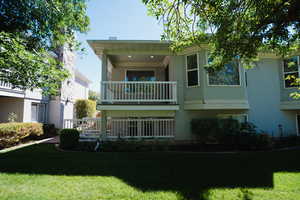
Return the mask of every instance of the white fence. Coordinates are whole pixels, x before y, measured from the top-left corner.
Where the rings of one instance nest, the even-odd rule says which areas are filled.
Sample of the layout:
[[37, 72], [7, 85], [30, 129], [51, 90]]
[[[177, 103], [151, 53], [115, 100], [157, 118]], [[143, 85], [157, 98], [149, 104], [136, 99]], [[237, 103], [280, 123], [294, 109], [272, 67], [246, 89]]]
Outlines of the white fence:
[[175, 120], [173, 119], [111, 119], [109, 120], [108, 121], [108, 136], [114, 138], [167, 138], [174, 137], [175, 131]]
[[80, 137], [83, 138], [95, 138], [99, 137], [102, 130], [101, 125], [102, 121], [101, 118], [85, 118], [83, 119], [65, 119], [64, 122], [64, 128], [72, 128], [77, 129], [80, 133]]
[[80, 137], [86, 139], [94, 139], [100, 137], [101, 134], [103, 134], [108, 138], [166, 138], [170, 138], [174, 137], [175, 133], [175, 120], [171, 118], [156, 118], [134, 119], [130, 118], [126, 119], [108, 119], [106, 123], [106, 127], [102, 127], [101, 125], [103, 122], [101, 118], [87, 118], [83, 119], [68, 119], [64, 120], [64, 128], [74, 128], [80, 131]]
[[101, 84], [101, 101], [104, 102], [111, 102], [109, 103], [120, 102], [162, 102], [177, 103], [177, 82], [165, 81], [102, 81]]

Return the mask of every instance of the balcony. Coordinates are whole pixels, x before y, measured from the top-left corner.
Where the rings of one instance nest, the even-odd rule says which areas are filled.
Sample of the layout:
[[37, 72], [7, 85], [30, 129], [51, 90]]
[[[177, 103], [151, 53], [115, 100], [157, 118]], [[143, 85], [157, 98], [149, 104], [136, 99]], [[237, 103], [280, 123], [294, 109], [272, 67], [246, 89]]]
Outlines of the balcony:
[[6, 96], [19, 97], [23, 97], [25, 93], [24, 90], [17, 88], [15, 88], [12, 86], [13, 85], [4, 81], [0, 80], [0, 96]]
[[177, 82], [173, 81], [102, 81], [101, 84], [101, 103], [104, 104], [177, 104]]

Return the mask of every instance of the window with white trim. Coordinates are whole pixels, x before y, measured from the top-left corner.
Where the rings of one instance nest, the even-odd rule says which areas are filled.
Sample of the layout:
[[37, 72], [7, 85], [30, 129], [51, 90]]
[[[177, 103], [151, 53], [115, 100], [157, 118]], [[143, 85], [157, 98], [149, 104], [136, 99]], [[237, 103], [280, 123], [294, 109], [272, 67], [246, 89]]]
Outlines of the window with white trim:
[[[239, 63], [236, 61], [232, 61], [231, 63], [225, 64], [223, 68], [217, 71], [209, 72], [208, 75], [208, 84], [211, 85], [231, 86], [239, 86], [240, 84], [240, 80]], [[208, 64], [213, 61], [211, 58], [208, 58]]]
[[45, 104], [37, 103], [32, 103], [31, 106], [31, 121], [33, 122], [37, 122], [44, 123], [45, 121], [46, 106]]
[[289, 59], [284, 60], [283, 68], [284, 84], [285, 88], [288, 88], [297, 87], [296, 83], [295, 82], [298, 77], [299, 79], [299, 56], [295, 56]]
[[199, 72], [198, 61], [197, 54], [192, 54], [194, 55], [190, 55], [186, 56], [186, 70], [187, 76], [186, 74], [187, 80], [187, 85], [188, 87], [199, 86]]
[[220, 114], [219, 113], [218, 118], [223, 119], [232, 119], [236, 120], [241, 123], [245, 123], [248, 122], [248, 115], [246, 114]]

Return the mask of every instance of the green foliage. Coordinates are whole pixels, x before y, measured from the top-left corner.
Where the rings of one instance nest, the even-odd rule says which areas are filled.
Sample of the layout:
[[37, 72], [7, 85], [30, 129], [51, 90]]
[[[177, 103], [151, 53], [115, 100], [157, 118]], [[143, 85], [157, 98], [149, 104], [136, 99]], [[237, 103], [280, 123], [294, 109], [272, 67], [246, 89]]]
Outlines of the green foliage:
[[240, 123], [236, 120], [232, 119], [218, 119], [215, 118], [211, 119], [192, 119], [191, 125], [192, 133], [196, 135], [201, 142], [206, 143], [213, 143], [233, 146], [239, 149], [244, 149], [248, 150], [257, 149], [268, 149], [272, 147], [273, 143], [272, 138], [267, 134], [262, 133], [258, 133], [254, 124], [250, 123]]
[[58, 130], [55, 126], [54, 124], [43, 124], [43, 129], [45, 137], [52, 137], [57, 135], [58, 134]]
[[79, 142], [79, 131], [75, 129], [62, 129], [60, 132], [60, 148], [65, 149], [73, 149], [77, 147]]
[[82, 99], [84, 100], [76, 100], [75, 104], [76, 116], [79, 119], [86, 117], [93, 117], [96, 111], [96, 102], [92, 100], [88, 100]]
[[92, 100], [97, 102], [100, 101], [100, 93], [98, 92], [94, 92], [96, 91], [89, 90], [89, 100]]
[[0, 0], [0, 25], [1, 29], [0, 34], [0, 72], [10, 71], [10, 73], [5, 75], [0, 76], [0, 78], [12, 84], [16, 87], [23, 89], [44, 88], [46, 94], [56, 94], [61, 82], [68, 76], [67, 71], [62, 67], [61, 58], [61, 47], [66, 47], [72, 49], [78, 49], [79, 45], [76, 41], [74, 35], [75, 32], [86, 32], [88, 29], [89, 20], [86, 14], [86, 0], [54, 0], [50, 1], [46, 0]]
[[43, 125], [39, 123], [1, 123], [0, 126], [0, 148], [3, 148], [12, 146], [19, 143], [20, 142], [24, 139], [30, 137], [40, 136], [44, 134], [43, 129]]
[[147, 6], [150, 15], [154, 16], [163, 23], [164, 29], [164, 33], [162, 39], [173, 41], [172, 48], [175, 51], [179, 51], [186, 47], [208, 43], [213, 61], [209, 66], [215, 68], [220, 68], [237, 56], [245, 66], [250, 67], [254, 66], [253, 62], [257, 60], [258, 51], [273, 51], [283, 56], [287, 56], [293, 51], [299, 48], [300, 30], [299, 22], [300, 18], [299, 12], [300, 6], [300, 2], [296, 0], [272, 0], [265, 1], [245, 0], [241, 1], [235, 0], [142, 0]]

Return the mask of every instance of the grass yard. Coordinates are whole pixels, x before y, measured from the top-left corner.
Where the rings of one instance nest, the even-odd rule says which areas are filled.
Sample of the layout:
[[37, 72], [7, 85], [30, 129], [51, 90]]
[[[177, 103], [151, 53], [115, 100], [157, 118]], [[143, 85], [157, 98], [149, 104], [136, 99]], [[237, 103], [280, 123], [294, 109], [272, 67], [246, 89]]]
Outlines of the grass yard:
[[168, 152], [114, 153], [64, 152], [59, 152], [51, 144], [39, 144], [0, 155], [0, 200], [106, 200], [154, 200], [158, 199], [169, 200], [186, 200], [190, 199], [213, 200], [300, 200], [300, 150], [294, 150], [278, 152], [225, 154], [212, 154]]

